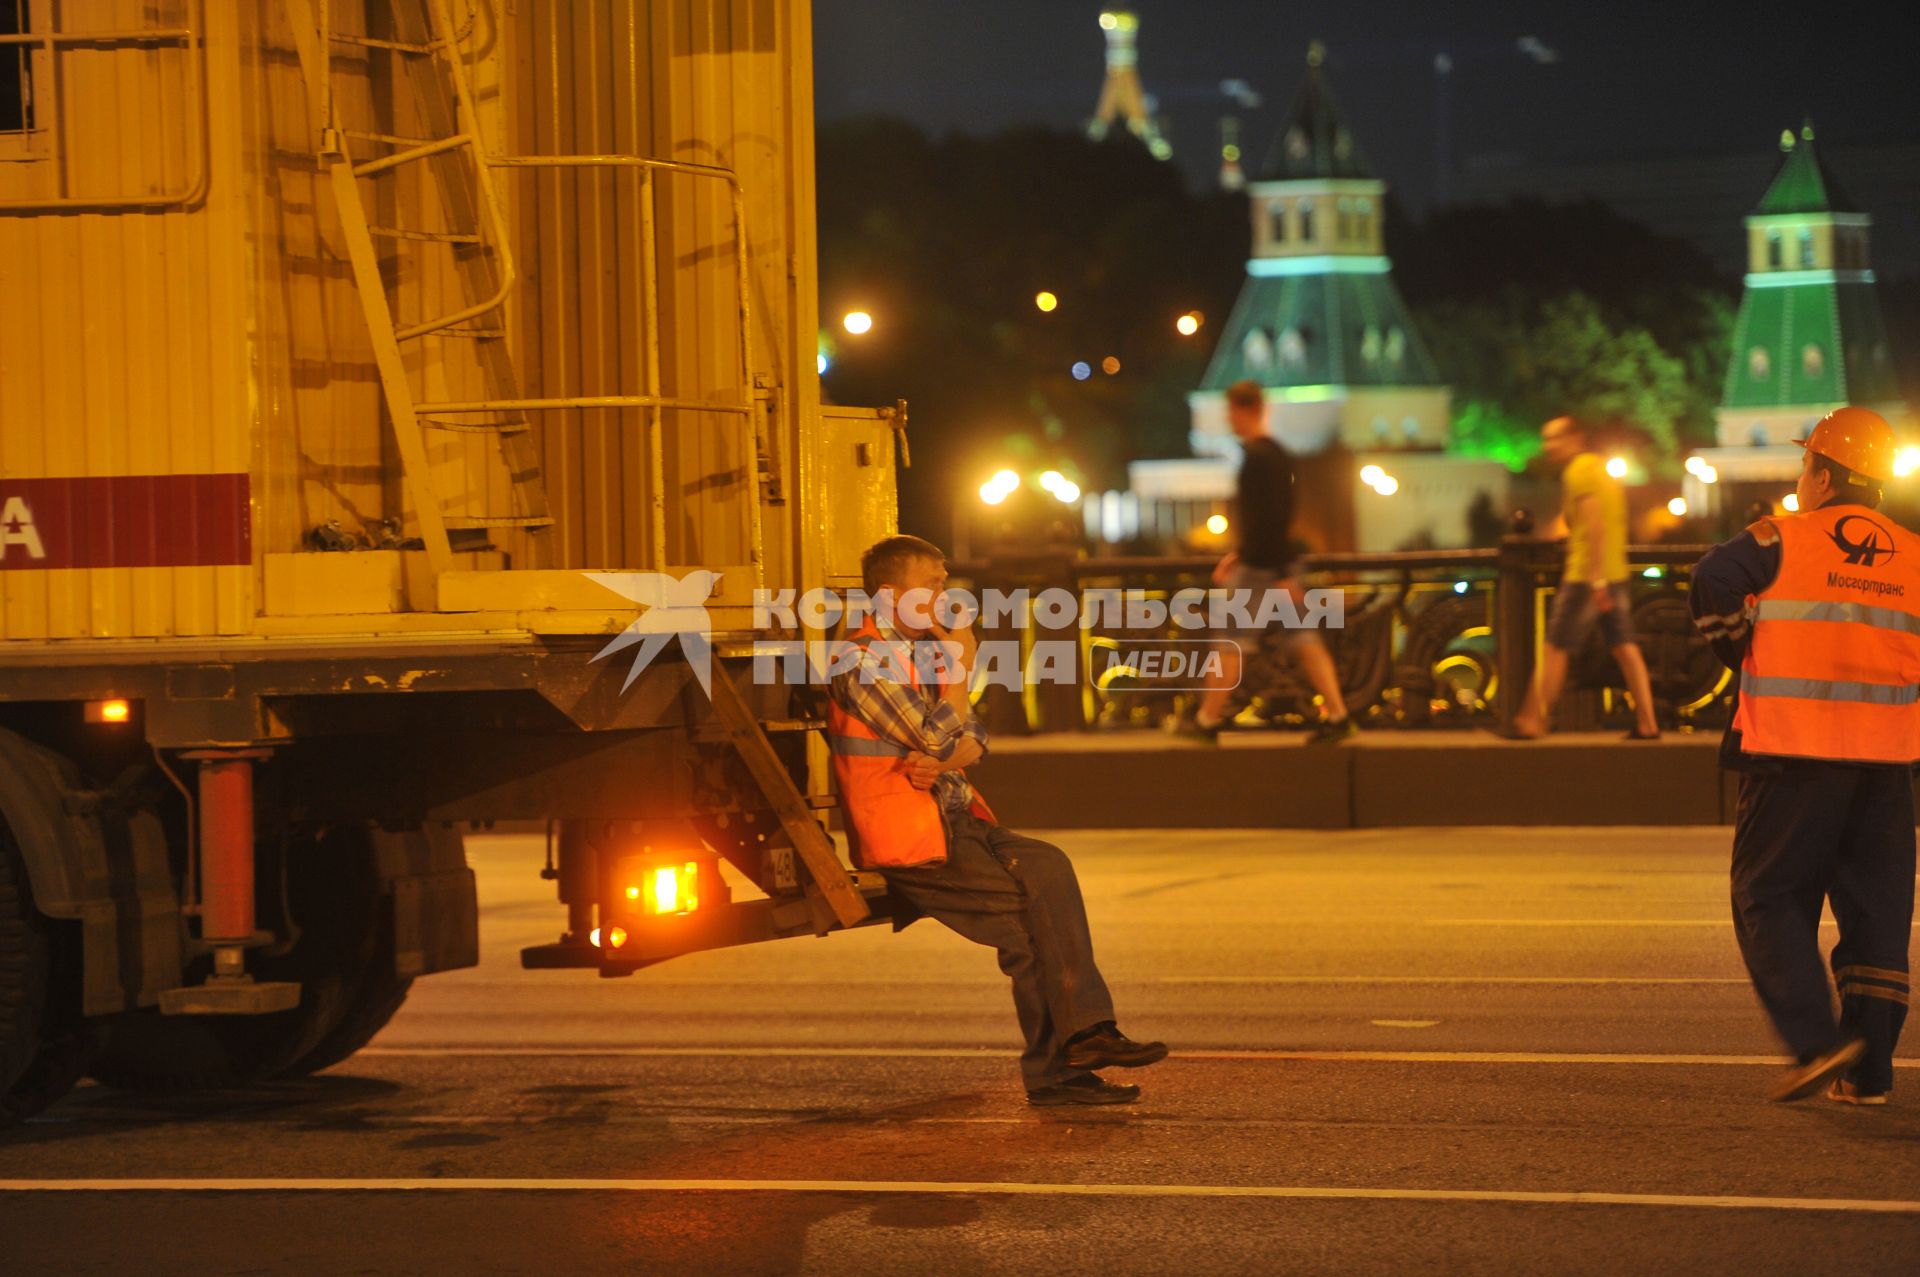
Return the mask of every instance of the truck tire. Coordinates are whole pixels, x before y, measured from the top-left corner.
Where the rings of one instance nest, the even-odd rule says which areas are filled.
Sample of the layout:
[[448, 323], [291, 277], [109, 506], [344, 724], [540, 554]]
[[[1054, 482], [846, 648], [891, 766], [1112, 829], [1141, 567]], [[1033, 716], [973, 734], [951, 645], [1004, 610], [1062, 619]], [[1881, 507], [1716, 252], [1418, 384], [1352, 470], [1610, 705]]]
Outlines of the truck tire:
[[78, 1017], [78, 995], [62, 1000], [56, 987], [62, 974], [62, 947], [53, 925], [36, 912], [30, 896], [23, 862], [8, 825], [0, 818], [0, 1127], [31, 1116], [63, 1097], [84, 1073], [89, 1038]]
[[322, 1071], [346, 1060], [368, 1044], [402, 1007], [411, 988], [412, 979], [399, 977], [389, 969], [375, 971], [359, 991], [342, 1019], [317, 1045], [285, 1072], [284, 1076], [300, 1076]]
[[[300, 1005], [288, 1011], [247, 1016], [164, 1016], [154, 1009], [128, 1013], [110, 1021], [89, 1072], [98, 1081], [113, 1088], [152, 1093], [234, 1088], [309, 1071], [301, 1063], [326, 1045], [354, 1014], [362, 991], [375, 976], [385, 955], [379, 939], [382, 889], [370, 833], [365, 827], [345, 826], [290, 832], [286, 858], [289, 908], [300, 934], [285, 954], [249, 953], [247, 969], [259, 981], [292, 980], [302, 984]], [[203, 979], [208, 962], [202, 958], [189, 973], [189, 979]]]

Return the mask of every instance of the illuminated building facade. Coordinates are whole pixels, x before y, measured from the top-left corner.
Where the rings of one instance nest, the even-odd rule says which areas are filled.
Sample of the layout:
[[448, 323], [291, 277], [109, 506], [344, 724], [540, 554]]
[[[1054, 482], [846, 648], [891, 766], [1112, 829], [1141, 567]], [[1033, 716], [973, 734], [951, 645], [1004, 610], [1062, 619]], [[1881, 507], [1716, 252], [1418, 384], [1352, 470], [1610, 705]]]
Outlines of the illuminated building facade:
[[[1833, 407], [1849, 403], [1873, 408], [1899, 424], [1908, 417], [1908, 406], [1902, 403], [1869, 257], [1870, 218], [1840, 187], [1818, 153], [1811, 125], [1782, 135], [1780, 165], [1760, 201], [1745, 220], [1748, 268], [1717, 420], [1717, 447], [1700, 452], [1721, 484], [1759, 483], [1790, 486], [1801, 468], [1801, 450], [1792, 443]], [[1696, 473], [1687, 495], [1691, 501], [1709, 498]]]

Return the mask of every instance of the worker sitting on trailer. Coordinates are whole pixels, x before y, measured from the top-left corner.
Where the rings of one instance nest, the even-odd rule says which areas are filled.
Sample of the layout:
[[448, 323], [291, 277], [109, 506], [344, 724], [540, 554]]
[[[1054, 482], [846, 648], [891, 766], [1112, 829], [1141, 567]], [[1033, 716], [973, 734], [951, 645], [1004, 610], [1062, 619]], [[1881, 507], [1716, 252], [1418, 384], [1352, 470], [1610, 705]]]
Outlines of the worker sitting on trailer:
[[1059, 848], [1001, 827], [966, 778], [965, 768], [985, 755], [986, 733], [971, 709], [967, 686], [978, 649], [970, 627], [946, 628], [936, 619], [948, 572], [942, 550], [917, 536], [894, 536], [871, 547], [863, 557], [863, 577], [873, 612], [850, 637], [860, 655], [832, 679], [828, 719], [835, 774], [852, 833], [857, 864], [883, 873], [893, 895], [972, 941], [995, 948], [1012, 985], [1017, 1015], [1027, 1043], [1021, 1063], [1029, 1100], [1034, 1105], [1111, 1104], [1137, 1101], [1139, 1087], [1105, 1082], [1096, 1069], [1151, 1065], [1167, 1055], [1165, 1044], [1133, 1042], [1117, 1029], [1111, 996], [1096, 964], [1082, 895], [1071, 862]]

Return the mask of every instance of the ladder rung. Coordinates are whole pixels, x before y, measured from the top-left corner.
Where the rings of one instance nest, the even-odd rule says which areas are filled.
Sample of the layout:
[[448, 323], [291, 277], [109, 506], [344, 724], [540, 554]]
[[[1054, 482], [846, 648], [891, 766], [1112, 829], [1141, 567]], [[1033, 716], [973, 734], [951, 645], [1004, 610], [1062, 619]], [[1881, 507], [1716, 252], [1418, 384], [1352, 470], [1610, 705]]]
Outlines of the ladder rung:
[[421, 427], [459, 433], [495, 434], [503, 436], [524, 433], [531, 427], [526, 418], [496, 422], [478, 422], [455, 418], [420, 416], [418, 420]]
[[498, 528], [512, 528], [539, 530], [552, 527], [554, 520], [549, 516], [448, 516], [442, 521], [449, 530], [468, 530]]
[[429, 144], [439, 139], [434, 138], [388, 134], [378, 132], [351, 130], [342, 130], [343, 135], [352, 139], [411, 147]]
[[331, 31], [331, 38], [336, 42], [360, 47], [373, 48], [416, 54], [430, 54], [444, 47], [444, 42], [433, 42], [424, 44], [403, 42]]
[[396, 239], [477, 245], [481, 243], [481, 237], [476, 234], [467, 234], [432, 232], [374, 225], [369, 225], [368, 230], [373, 236]]

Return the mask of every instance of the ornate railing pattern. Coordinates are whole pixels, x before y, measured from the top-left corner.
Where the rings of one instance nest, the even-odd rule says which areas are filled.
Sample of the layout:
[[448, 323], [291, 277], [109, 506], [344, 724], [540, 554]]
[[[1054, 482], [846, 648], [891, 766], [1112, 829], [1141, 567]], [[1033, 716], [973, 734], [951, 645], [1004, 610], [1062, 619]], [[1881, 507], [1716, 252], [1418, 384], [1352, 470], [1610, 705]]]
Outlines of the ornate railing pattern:
[[[1548, 605], [1564, 565], [1564, 543], [1511, 535], [1498, 548], [1307, 557], [1308, 588], [1338, 587], [1346, 593], [1345, 625], [1326, 632], [1350, 710], [1368, 726], [1412, 728], [1510, 725], [1539, 650]], [[1160, 687], [1099, 650], [1192, 635], [1171, 625], [1127, 628], [1110, 605], [1090, 610], [1089, 600], [1169, 600], [1177, 591], [1211, 587], [1212, 558], [1092, 558], [1040, 551], [952, 565], [953, 582], [979, 590], [1067, 590], [1095, 625], [1050, 632], [1031, 608], [1025, 628], [1007, 626], [983, 638], [1077, 640], [1078, 684], [985, 689], [981, 708], [996, 731], [1152, 727], [1178, 711], [1193, 693]], [[1730, 678], [1692, 627], [1685, 599], [1690, 570], [1705, 546], [1631, 546], [1633, 621], [1651, 674], [1659, 715], [1667, 725], [1719, 726], [1728, 714]], [[1277, 628], [1264, 635], [1240, 688], [1241, 705], [1271, 723], [1301, 722], [1317, 715], [1312, 692], [1286, 654], [1288, 632]], [[1569, 727], [1630, 723], [1620, 673], [1596, 636], [1574, 660], [1559, 719]]]

